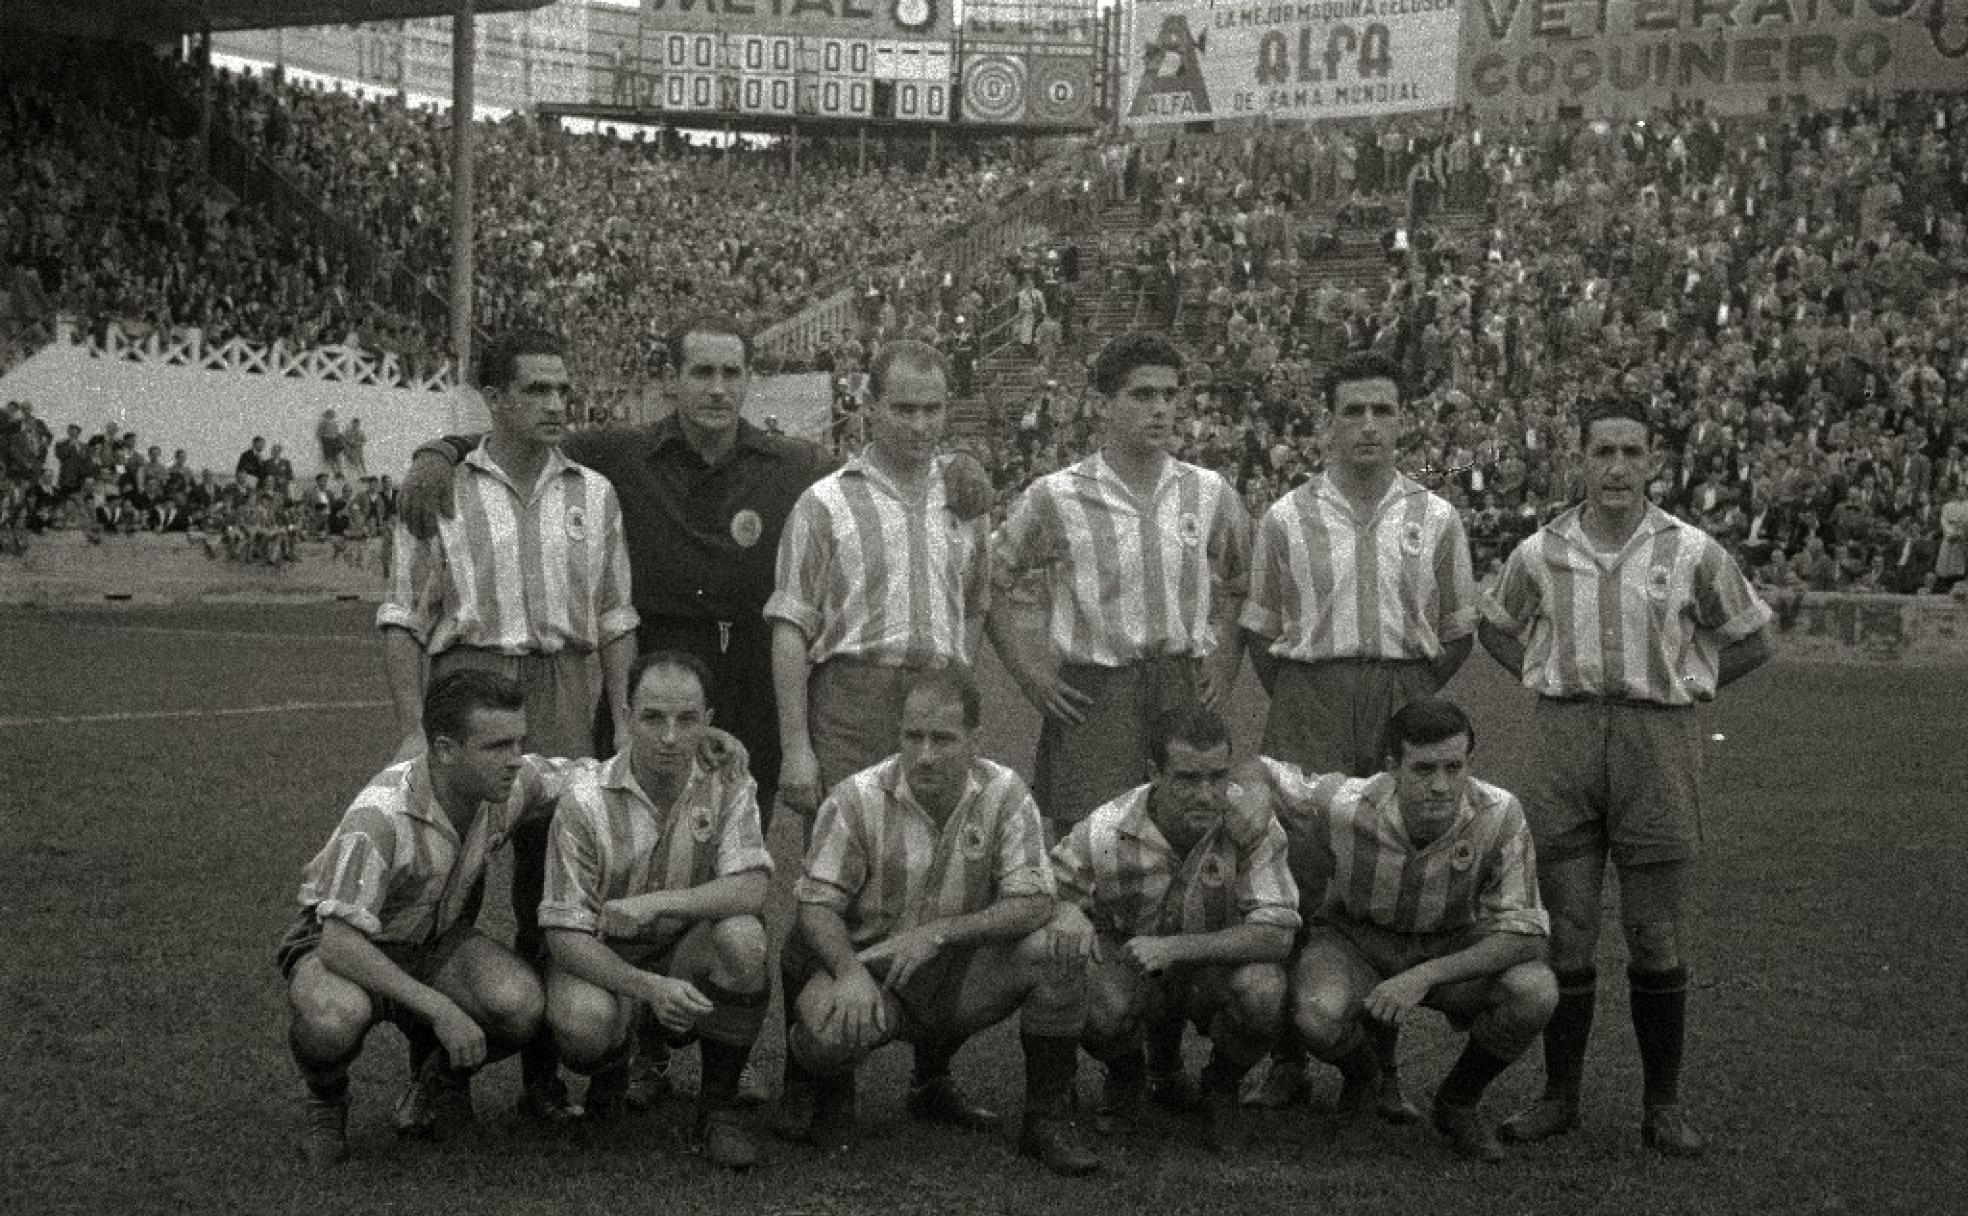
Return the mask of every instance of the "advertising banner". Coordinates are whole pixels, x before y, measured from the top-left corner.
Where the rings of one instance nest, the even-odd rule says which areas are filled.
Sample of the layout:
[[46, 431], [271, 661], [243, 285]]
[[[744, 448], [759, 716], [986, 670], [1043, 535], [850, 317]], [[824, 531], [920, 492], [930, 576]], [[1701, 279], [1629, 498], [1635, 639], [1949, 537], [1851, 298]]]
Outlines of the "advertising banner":
[[1145, 125], [1259, 117], [1287, 120], [1341, 118], [1443, 108], [1454, 104], [1457, 43], [1461, 19], [1459, 0], [1266, 0], [1238, 4], [1191, 0], [1140, 0], [1135, 10], [1131, 54], [1133, 86], [1125, 117], [1130, 125]]
[[950, 0], [642, 0], [642, 20], [651, 31], [671, 32], [742, 33], [946, 41], [955, 37]]
[[1764, 109], [1772, 98], [1801, 96], [1817, 103], [1842, 102], [1856, 89], [1886, 92], [1960, 88], [1968, 79], [1968, 0], [1465, 0], [1459, 98], [1484, 113], [1543, 112], [1559, 105], [1576, 105], [1589, 115], [1638, 115], [1677, 100], [1701, 100], [1712, 110], [1741, 113]]

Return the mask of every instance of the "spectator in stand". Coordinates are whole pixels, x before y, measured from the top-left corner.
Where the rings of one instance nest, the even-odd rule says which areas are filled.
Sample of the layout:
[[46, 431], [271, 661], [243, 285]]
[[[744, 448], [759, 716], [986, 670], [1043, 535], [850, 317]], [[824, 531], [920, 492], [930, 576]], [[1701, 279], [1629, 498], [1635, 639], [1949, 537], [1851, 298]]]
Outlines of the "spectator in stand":
[[344, 449], [344, 438], [342, 428], [336, 417], [336, 411], [331, 408], [324, 410], [316, 428], [316, 435], [321, 454], [322, 468], [337, 475], [341, 474]]
[[260, 436], [254, 436], [248, 448], [242, 452], [235, 466], [235, 473], [247, 475], [253, 479], [253, 484], [257, 485], [265, 479], [267, 455], [266, 450], [266, 440]]

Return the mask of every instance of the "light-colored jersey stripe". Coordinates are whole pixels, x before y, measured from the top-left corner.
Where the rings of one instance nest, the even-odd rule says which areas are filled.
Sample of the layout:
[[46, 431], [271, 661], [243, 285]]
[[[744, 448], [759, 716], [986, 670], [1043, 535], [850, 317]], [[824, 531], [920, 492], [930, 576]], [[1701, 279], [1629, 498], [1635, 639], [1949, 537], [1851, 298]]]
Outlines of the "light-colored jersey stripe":
[[932, 471], [922, 501], [908, 500], [888, 478], [862, 458], [807, 488], [795, 505], [780, 540], [775, 590], [763, 612], [768, 618], [791, 621], [806, 635], [811, 663], [844, 656], [884, 665], [934, 666], [969, 660], [967, 629], [988, 607], [987, 540], [983, 522], [961, 522], [947, 504], [942, 476]]
[[1242, 614], [1243, 626], [1274, 640], [1269, 653], [1303, 663], [1342, 658], [1434, 660], [1446, 644], [1473, 633], [1478, 606], [1469, 547], [1460, 516], [1449, 503], [1398, 473], [1371, 515], [1362, 520], [1325, 474], [1313, 479], [1274, 502], [1258, 525], [1253, 557], [1250, 593]]
[[1141, 502], [1098, 453], [1078, 464], [1039, 479], [1015, 502], [996, 548], [995, 580], [1003, 592], [1030, 574], [1044, 572], [1051, 595], [1049, 637], [1063, 661], [1114, 667], [1161, 655], [1209, 656], [1221, 642], [1211, 616], [1224, 599], [1242, 599], [1249, 580], [1249, 521], [1238, 495], [1218, 473], [1170, 459], [1150, 499]]
[[819, 809], [803, 873], [793, 889], [796, 900], [832, 908], [843, 917], [853, 943], [860, 948], [922, 924], [981, 910], [1006, 897], [1055, 894], [1054, 879], [1044, 853], [1044, 830], [1036, 805], [1021, 779], [1008, 768], [987, 760], [976, 760], [958, 805], [940, 830], [910, 794], [899, 757], [893, 757], [840, 782]]
[[1496, 588], [1484, 599], [1484, 611], [1493, 624], [1524, 640], [1526, 650], [1523, 683], [1534, 691], [1552, 697], [1611, 697], [1678, 707], [1713, 699], [1718, 685], [1720, 649], [1760, 631], [1772, 616], [1726, 551], [1711, 536], [1654, 507], [1619, 553], [1596, 550], [1582, 529], [1579, 507], [1567, 512], [1524, 541], [1510, 554]]
[[378, 626], [404, 628], [432, 655], [463, 645], [518, 655], [593, 651], [637, 627], [622, 517], [613, 489], [604, 477], [554, 452], [536, 484], [523, 494], [479, 447], [453, 470], [454, 518], [441, 521], [434, 537], [419, 542], [399, 523], [397, 535], [398, 554], [385, 601], [377, 613]]

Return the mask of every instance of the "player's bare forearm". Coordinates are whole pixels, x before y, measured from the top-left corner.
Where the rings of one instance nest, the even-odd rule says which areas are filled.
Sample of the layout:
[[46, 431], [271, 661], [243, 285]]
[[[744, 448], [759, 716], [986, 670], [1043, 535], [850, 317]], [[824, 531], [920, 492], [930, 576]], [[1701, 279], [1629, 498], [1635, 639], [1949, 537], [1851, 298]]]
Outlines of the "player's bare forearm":
[[1245, 628], [1239, 630], [1244, 650], [1249, 656], [1254, 670], [1267, 696], [1272, 695], [1279, 666], [1279, 660], [1272, 651], [1275, 639]]
[[1237, 678], [1241, 673], [1245, 650], [1245, 641], [1242, 630], [1237, 624], [1244, 602], [1244, 596], [1221, 596], [1213, 625], [1214, 634], [1221, 640], [1222, 653], [1216, 657], [1219, 676], [1217, 687], [1222, 703], [1219, 709], [1226, 709]]
[[1718, 686], [1725, 686], [1767, 663], [1773, 655], [1766, 626], [1753, 634], [1725, 647], [1719, 655]]
[[410, 1010], [429, 1025], [457, 1009], [450, 998], [415, 979], [390, 960], [373, 942], [352, 926], [338, 918], [330, 917], [322, 920], [322, 937], [317, 953], [328, 970], [373, 995], [384, 997]]
[[1042, 928], [1051, 920], [1057, 901], [1049, 895], [1007, 896], [976, 912], [929, 922], [925, 926], [940, 930], [949, 944], [1015, 941]]
[[601, 652], [601, 664], [607, 709], [615, 731], [614, 744], [618, 749], [626, 745], [629, 720], [629, 699], [628, 676], [637, 652], [637, 640], [635, 632], [630, 630], [605, 643]]
[[1526, 651], [1522, 642], [1516, 637], [1506, 632], [1486, 619], [1478, 623], [1478, 636], [1484, 648], [1496, 662], [1515, 678], [1521, 680]]
[[807, 637], [798, 626], [788, 621], [775, 619], [772, 623], [771, 659], [782, 749], [789, 751], [795, 747], [810, 748], [808, 716], [808, 690], [810, 675]]
[[1461, 981], [1498, 975], [1511, 967], [1546, 957], [1547, 938], [1525, 934], [1499, 932], [1488, 934], [1460, 951], [1421, 963], [1411, 970], [1425, 977], [1430, 988]]
[[1182, 963], [1198, 966], [1230, 966], [1252, 963], [1284, 962], [1289, 956], [1293, 940], [1293, 932], [1280, 926], [1258, 923], [1242, 923], [1209, 933], [1177, 935], [1169, 939]]
[[805, 941], [831, 975], [839, 980], [859, 970], [865, 970], [857, 955], [844, 921], [837, 911], [822, 905], [802, 902], [798, 905], [797, 926]]
[[384, 663], [399, 736], [404, 737], [420, 729], [426, 677], [426, 652], [413, 634], [402, 628], [386, 627], [382, 630], [384, 646]]
[[1431, 664], [1431, 675], [1438, 690], [1446, 686], [1464, 664], [1473, 651], [1475, 639], [1474, 635], [1465, 635], [1443, 644], [1442, 652]]
[[986, 634], [1015, 683], [1030, 696], [1029, 688], [1037, 673], [1044, 668], [1046, 659], [1028, 633], [1019, 629], [1015, 617], [1015, 610], [1005, 597], [999, 597], [987, 612], [985, 620]]
[[657, 892], [610, 901], [607, 906], [610, 921], [618, 919], [645, 929], [661, 918], [674, 918], [689, 922], [721, 920], [744, 915], [762, 915], [769, 887], [769, 879], [765, 871], [747, 871], [742, 873], [723, 876], [683, 890]]
[[594, 934], [570, 928], [548, 928], [544, 934], [553, 962], [570, 975], [613, 993], [630, 998], [639, 998], [643, 972], [626, 961]]

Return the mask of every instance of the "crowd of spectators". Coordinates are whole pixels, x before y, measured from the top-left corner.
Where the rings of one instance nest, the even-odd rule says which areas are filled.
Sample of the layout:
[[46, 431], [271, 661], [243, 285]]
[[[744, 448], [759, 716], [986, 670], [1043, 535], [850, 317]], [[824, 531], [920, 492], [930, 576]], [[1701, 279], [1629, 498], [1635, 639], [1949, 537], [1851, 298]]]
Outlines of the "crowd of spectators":
[[[1579, 402], [1618, 393], [1650, 401], [1663, 456], [1651, 497], [1723, 539], [1767, 587], [1932, 592], [1955, 584], [1968, 564], [1968, 122], [1968, 98], [1915, 96], [1726, 122], [1698, 114], [1658, 113], [1641, 122], [1483, 123], [1456, 113], [1410, 129], [1376, 173], [1421, 173], [1410, 144], [1441, 169], [1443, 200], [1474, 222], [1454, 225], [1412, 197], [1353, 220], [1384, 225], [1387, 275], [1369, 286], [1340, 286], [1297, 271], [1360, 187], [1341, 167], [1324, 178], [1294, 146], [1314, 137], [1298, 131], [1196, 139], [1140, 166], [1134, 182], [1169, 262], [1197, 268], [1204, 317], [1186, 322], [1202, 353], [1182, 456], [1226, 470], [1257, 511], [1319, 469], [1315, 402], [1322, 368], [1344, 349], [1377, 349], [1399, 361], [1417, 410], [1403, 465], [1463, 507], [1483, 565], [1580, 495], [1574, 418]], [[999, 487], [1006, 493], [1088, 450], [1091, 423], [1073, 388], [1050, 385], [1010, 417]]]
[[[13, 401], [0, 408], [0, 552], [24, 553], [30, 537], [50, 530], [79, 529], [93, 542], [142, 533], [183, 536], [212, 556], [279, 566], [299, 559], [302, 541], [326, 541], [332, 558], [363, 567], [373, 555], [387, 569], [397, 493], [391, 477], [370, 475], [350, 458], [347, 433], [361, 434], [358, 418], [341, 427], [329, 411], [321, 421], [322, 460], [318, 473], [297, 477], [293, 459], [278, 445], [256, 436], [229, 473], [192, 467], [183, 448], [167, 459], [163, 448], [111, 423], [87, 436], [80, 424], [69, 423], [60, 439], [28, 402]], [[332, 457], [328, 426], [336, 426]]]

